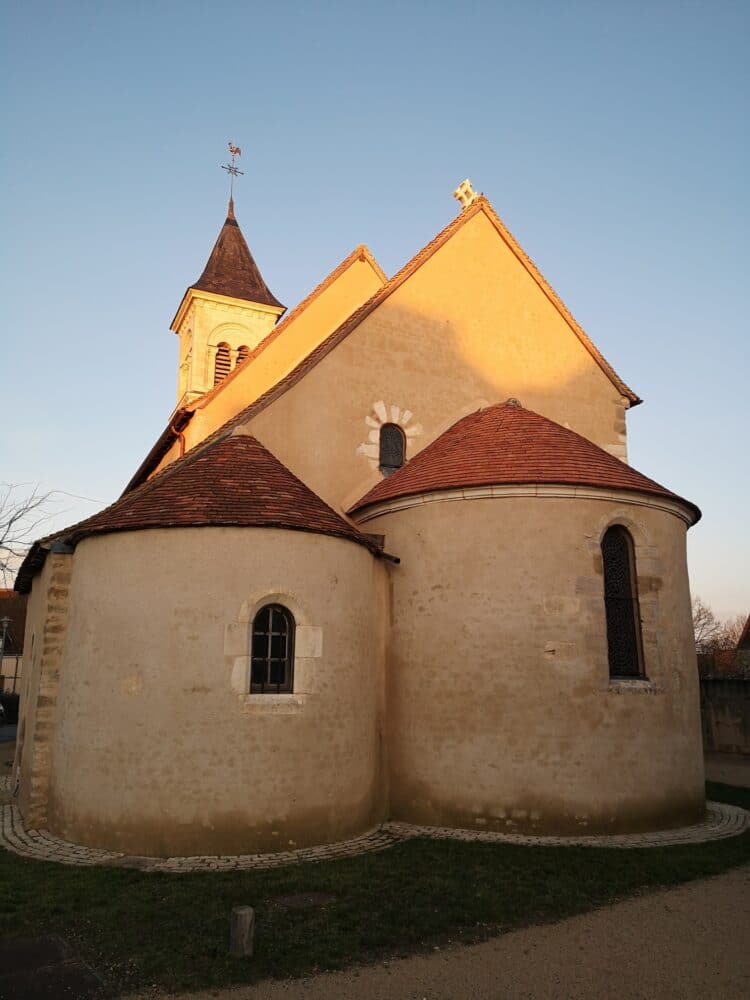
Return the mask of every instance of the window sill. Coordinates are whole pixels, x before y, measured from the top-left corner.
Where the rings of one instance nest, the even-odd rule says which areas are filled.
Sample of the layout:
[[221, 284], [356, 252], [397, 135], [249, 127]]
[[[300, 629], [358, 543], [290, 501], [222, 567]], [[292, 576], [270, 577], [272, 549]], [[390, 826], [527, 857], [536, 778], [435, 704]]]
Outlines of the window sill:
[[302, 713], [310, 695], [289, 693], [287, 694], [244, 694], [242, 708], [243, 714], [284, 715], [292, 715]]
[[663, 694], [665, 689], [645, 678], [610, 678], [607, 690], [611, 693], [618, 694]]

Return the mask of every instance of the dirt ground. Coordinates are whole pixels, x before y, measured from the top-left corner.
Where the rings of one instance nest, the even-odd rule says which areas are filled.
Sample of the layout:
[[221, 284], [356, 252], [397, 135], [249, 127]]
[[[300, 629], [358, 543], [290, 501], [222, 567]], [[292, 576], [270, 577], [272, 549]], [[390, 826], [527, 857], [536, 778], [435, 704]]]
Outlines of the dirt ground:
[[479, 945], [435, 951], [431, 954], [296, 981], [264, 983], [253, 987], [188, 995], [194, 1000], [295, 1000], [429, 1000], [600, 1000], [605, 997], [620, 1000], [746, 1000], [750, 995], [750, 866], [717, 877], [631, 900], [551, 925], [535, 927], [511, 933]]

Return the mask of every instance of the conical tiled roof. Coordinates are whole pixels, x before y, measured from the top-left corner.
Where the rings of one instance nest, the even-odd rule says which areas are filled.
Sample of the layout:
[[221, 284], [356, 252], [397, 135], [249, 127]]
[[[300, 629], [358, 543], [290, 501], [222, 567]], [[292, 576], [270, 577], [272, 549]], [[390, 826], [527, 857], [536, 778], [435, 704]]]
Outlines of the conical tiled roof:
[[303, 483], [254, 437], [240, 434], [225, 437], [205, 448], [189, 454], [137, 489], [127, 494], [108, 508], [59, 535], [72, 545], [91, 535], [152, 528], [212, 526], [275, 527], [343, 537], [374, 549], [374, 543], [339, 515]]
[[440, 490], [507, 484], [540, 484], [577, 485], [639, 492], [671, 499], [689, 507], [696, 520], [701, 516], [698, 508], [640, 473], [580, 435], [514, 402], [508, 402], [480, 410], [461, 419], [400, 469], [371, 489], [350, 511], [357, 511], [382, 501]]
[[191, 287], [195, 289], [207, 291], [274, 307], [285, 308], [273, 295], [266, 284], [251, 254], [234, 215], [233, 203], [230, 199], [227, 217], [201, 276]]

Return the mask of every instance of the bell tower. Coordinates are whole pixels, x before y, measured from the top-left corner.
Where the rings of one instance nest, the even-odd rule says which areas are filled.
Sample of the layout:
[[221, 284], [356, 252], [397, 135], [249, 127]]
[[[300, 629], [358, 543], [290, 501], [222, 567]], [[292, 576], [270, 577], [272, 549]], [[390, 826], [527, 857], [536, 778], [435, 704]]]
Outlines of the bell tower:
[[253, 258], [235, 217], [233, 198], [230, 197], [227, 216], [205, 267], [199, 279], [187, 289], [170, 327], [179, 337], [177, 407], [183, 406], [212, 389], [249, 354], [274, 327], [285, 309], [268, 288]]

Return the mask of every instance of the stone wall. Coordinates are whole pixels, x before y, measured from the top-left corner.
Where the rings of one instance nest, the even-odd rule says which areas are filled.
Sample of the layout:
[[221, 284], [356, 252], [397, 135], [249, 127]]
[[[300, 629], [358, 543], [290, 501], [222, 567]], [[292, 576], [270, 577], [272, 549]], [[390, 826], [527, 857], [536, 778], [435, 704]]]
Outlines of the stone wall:
[[[617, 831], [665, 827], [697, 819], [704, 807], [698, 688], [685, 554], [685, 522], [673, 514], [602, 493], [602, 498], [500, 495], [470, 500], [446, 491], [364, 522], [362, 529], [385, 533], [386, 549], [401, 556], [401, 565], [389, 568], [392, 627], [388, 652], [387, 704], [391, 817], [420, 824], [544, 832]], [[646, 680], [609, 680], [600, 541], [611, 523], [625, 524], [635, 543]]]
[[739, 754], [750, 754], [750, 679], [713, 678], [709, 679], [703, 678], [700, 682], [701, 708], [704, 748], [708, 751], [714, 751]]
[[[59, 697], [60, 719], [54, 738], [48, 829], [77, 843], [148, 855], [250, 853], [313, 845], [344, 839], [370, 828], [384, 818], [382, 725], [383, 697], [382, 565], [365, 547], [339, 538], [268, 528], [188, 528], [129, 532], [84, 539], [77, 548], [70, 600], [69, 641]], [[297, 625], [293, 694], [249, 694], [249, 650], [251, 623], [258, 608], [275, 601], [292, 611]]]
[[45, 828], [48, 824], [48, 803], [52, 769], [52, 750], [58, 718], [58, 696], [66, 643], [73, 556], [68, 554], [50, 554], [41, 573], [35, 578], [28, 605], [24, 647], [28, 661], [21, 693], [19, 721], [14, 772], [20, 779], [19, 805], [27, 828]]

